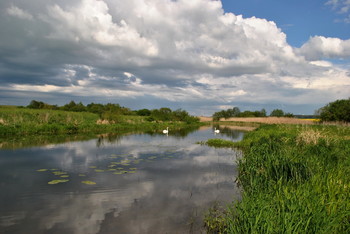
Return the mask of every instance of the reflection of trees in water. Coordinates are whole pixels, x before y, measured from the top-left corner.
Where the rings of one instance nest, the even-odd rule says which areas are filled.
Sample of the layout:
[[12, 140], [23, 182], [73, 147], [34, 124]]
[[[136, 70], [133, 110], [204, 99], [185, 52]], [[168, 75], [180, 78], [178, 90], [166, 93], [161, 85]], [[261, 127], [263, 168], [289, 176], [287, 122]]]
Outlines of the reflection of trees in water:
[[[96, 146], [99, 147], [106, 143], [116, 143], [120, 142], [122, 138], [129, 135], [138, 134], [146, 134], [150, 136], [154, 136], [165, 135], [159, 130], [155, 130], [151, 131], [140, 131], [136, 132], [134, 131], [130, 132], [118, 133], [114, 133], [100, 134], [96, 136], [95, 134], [75, 135], [70, 134], [54, 135], [40, 135], [32, 136], [34, 135], [27, 136], [23, 136], [10, 138], [8, 137], [5, 139], [0, 138], [0, 149], [16, 149], [21, 148], [43, 146], [51, 144], [60, 144], [68, 142], [81, 141], [86, 141], [98, 138], [97, 139]], [[169, 136], [181, 138], [185, 137], [189, 134], [199, 129], [199, 126], [193, 126], [189, 125], [185, 128], [181, 128], [169, 129]]]
[[[155, 130], [153, 131], [138, 132], [118, 133], [100, 134], [98, 137], [96, 144], [97, 147], [103, 146], [104, 143], [116, 143], [120, 142], [123, 138], [124, 137], [128, 135], [139, 134], [146, 134], [150, 136], [155, 136], [164, 135], [161, 131], [157, 131]], [[169, 134], [167, 135], [173, 137], [178, 138], [184, 138], [188, 136], [191, 133], [198, 130], [200, 126], [195, 126], [187, 125], [189, 126], [185, 128], [169, 129]]]
[[53, 144], [60, 144], [68, 142], [83, 141], [91, 140], [96, 138], [96, 134], [82, 135], [71, 135], [63, 134], [61, 135], [37, 135], [19, 136], [11, 138], [5, 138], [7, 139], [0, 138], [0, 149], [17, 149], [31, 147], [35, 147], [48, 145]]
[[214, 128], [218, 129], [220, 130], [220, 134], [222, 134], [226, 136], [235, 140], [240, 138], [242, 135], [242, 131], [231, 129], [230, 128], [225, 126], [226, 127], [220, 127], [220, 125], [214, 125], [212, 129], [213, 129], [213, 133], [214, 132]]

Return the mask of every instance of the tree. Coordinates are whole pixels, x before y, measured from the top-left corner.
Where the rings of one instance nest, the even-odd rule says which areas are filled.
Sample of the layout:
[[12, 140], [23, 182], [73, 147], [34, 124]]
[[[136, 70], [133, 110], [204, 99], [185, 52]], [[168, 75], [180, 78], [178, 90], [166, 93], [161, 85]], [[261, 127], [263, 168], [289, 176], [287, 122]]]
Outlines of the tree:
[[330, 103], [323, 107], [318, 110], [318, 112], [322, 121], [339, 121], [350, 122], [350, 98], [348, 99], [337, 100], [335, 101]]
[[136, 114], [140, 116], [150, 116], [151, 115], [151, 111], [148, 109], [143, 109], [136, 111]]
[[279, 109], [274, 109], [270, 114], [270, 116], [279, 117], [283, 117], [284, 115], [284, 114], [283, 110]]

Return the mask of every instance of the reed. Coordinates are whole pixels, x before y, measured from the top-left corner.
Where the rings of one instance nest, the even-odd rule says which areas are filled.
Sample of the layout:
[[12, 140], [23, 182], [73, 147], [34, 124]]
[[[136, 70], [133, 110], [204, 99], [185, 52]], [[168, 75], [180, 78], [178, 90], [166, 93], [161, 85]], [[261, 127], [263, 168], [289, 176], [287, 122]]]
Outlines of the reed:
[[[263, 125], [255, 131], [247, 133], [243, 141], [234, 144], [244, 150], [244, 157], [238, 161], [239, 173], [238, 181], [242, 188], [242, 200], [231, 205], [221, 214], [221, 218], [215, 217], [212, 222], [220, 220], [220, 224], [211, 225], [210, 216], [206, 218], [208, 232], [235, 233], [350, 233], [350, 227], [350, 171], [350, 127], [330, 126]], [[210, 226], [215, 226], [216, 230], [211, 229]]]

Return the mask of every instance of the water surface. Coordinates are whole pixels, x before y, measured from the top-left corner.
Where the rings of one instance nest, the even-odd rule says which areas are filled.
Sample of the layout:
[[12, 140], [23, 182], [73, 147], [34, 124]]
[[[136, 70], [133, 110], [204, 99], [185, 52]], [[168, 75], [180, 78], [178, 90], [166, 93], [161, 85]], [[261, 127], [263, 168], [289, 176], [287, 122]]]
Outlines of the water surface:
[[[96, 139], [9, 150], [0, 150], [0, 233], [76, 233], [80, 234], [111, 233], [204, 233], [202, 220], [208, 208], [218, 202], [224, 205], [239, 197], [239, 192], [234, 181], [236, 176], [236, 158], [239, 153], [229, 149], [217, 149], [195, 143], [212, 138], [242, 140], [243, 132], [227, 129], [214, 136], [212, 127], [206, 127], [192, 132], [187, 135], [172, 133], [168, 136], [161, 134], [130, 134], [122, 136], [102, 136]], [[59, 179], [61, 183], [54, 184]]]

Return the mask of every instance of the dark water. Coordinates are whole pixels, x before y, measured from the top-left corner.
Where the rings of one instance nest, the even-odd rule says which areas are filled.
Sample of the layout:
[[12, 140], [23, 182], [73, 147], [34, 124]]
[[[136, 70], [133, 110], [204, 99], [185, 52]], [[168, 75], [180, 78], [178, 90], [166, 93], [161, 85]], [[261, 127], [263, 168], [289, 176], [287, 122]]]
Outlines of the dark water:
[[[243, 132], [229, 130], [214, 136], [212, 128], [202, 128], [181, 137], [172, 135], [152, 134], [132, 134], [114, 137], [108, 137], [76, 142], [72, 142], [11, 150], [0, 150], [0, 233], [76, 233], [80, 234], [105, 233], [204, 233], [203, 224], [203, 217], [208, 208], [218, 202], [224, 205], [240, 196], [235, 183], [236, 169], [236, 157], [240, 154], [230, 149], [216, 149], [195, 143], [213, 138], [241, 140]], [[54, 180], [69, 180], [58, 184], [47, 184]], [[85, 184], [81, 181], [90, 181], [97, 184]]]

